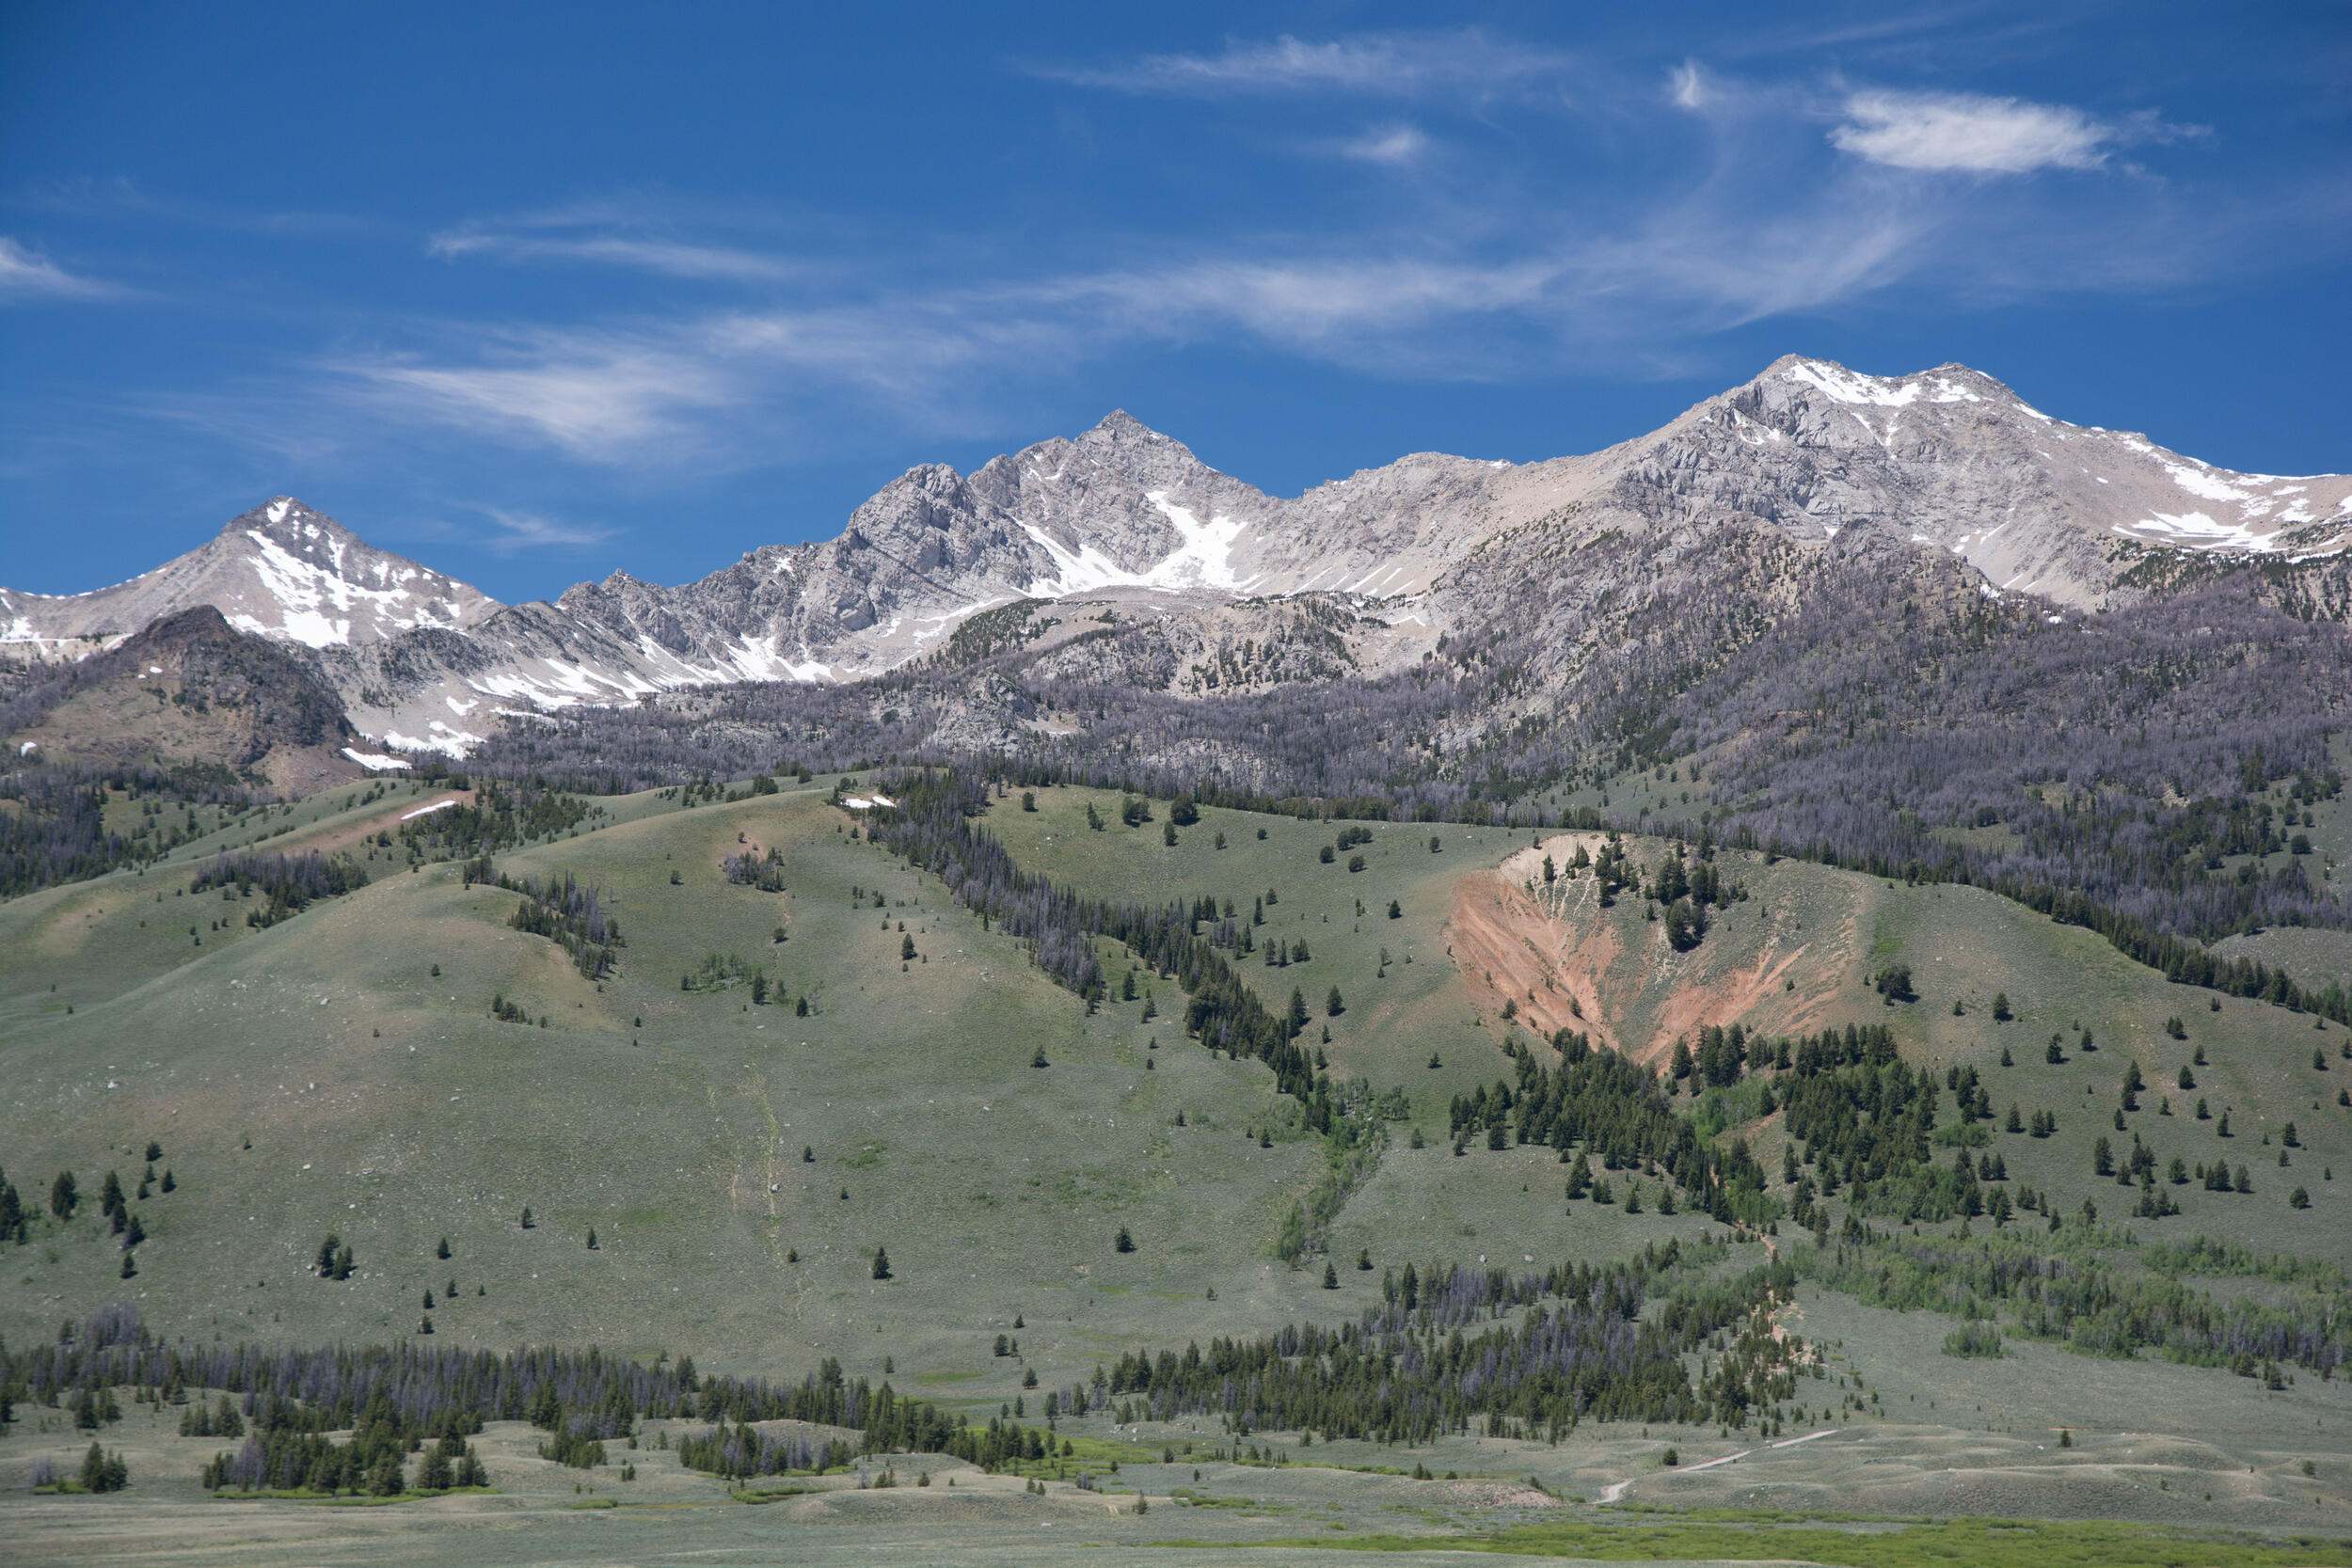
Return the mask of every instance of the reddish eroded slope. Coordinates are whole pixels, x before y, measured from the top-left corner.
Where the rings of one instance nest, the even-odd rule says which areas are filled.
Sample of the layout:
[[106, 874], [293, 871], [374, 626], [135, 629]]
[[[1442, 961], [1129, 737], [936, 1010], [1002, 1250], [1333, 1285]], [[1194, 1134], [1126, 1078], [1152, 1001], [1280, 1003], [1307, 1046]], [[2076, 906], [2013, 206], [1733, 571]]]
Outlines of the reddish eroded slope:
[[[1570, 833], [1517, 852], [1497, 868], [1466, 875], [1456, 882], [1446, 934], [1449, 952], [1481, 1010], [1498, 1017], [1508, 1001], [1527, 1028], [1547, 1037], [1562, 1028], [1578, 1029], [1645, 1062], [1665, 1058], [1677, 1037], [1692, 1036], [1701, 1026], [1739, 1023], [1774, 1033], [1794, 1033], [1826, 1024], [1841, 988], [1851, 988], [1864, 970], [1867, 879], [1773, 877], [1756, 857], [1725, 853], [1721, 861], [1726, 878], [1745, 884], [1751, 897], [1717, 912], [1706, 939], [1691, 952], [1676, 953], [1636, 892], [1620, 893], [1613, 909], [1602, 910], [1593, 874], [1567, 871], [1579, 847], [1597, 851], [1600, 835]], [[1631, 841], [1628, 847], [1636, 864], [1651, 867], [1671, 849], [1655, 841]], [[1561, 872], [1548, 888], [1540, 879], [1547, 853]]]

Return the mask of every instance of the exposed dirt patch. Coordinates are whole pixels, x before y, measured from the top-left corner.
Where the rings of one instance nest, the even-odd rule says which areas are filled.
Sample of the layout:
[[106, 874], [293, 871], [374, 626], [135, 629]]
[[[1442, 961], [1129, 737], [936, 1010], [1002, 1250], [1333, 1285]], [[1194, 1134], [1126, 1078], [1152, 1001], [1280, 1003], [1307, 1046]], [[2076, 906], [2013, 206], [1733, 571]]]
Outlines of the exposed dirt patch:
[[[1793, 1032], [1808, 1027], [1816, 1011], [1835, 995], [1835, 985], [1815, 983], [1807, 960], [1815, 945], [1809, 942], [1784, 949], [1767, 947], [1758, 951], [1751, 963], [1714, 974], [1692, 976], [1692, 981], [1669, 993], [1658, 1010], [1657, 1036], [1665, 1039], [1692, 1035], [1700, 1027], [1753, 1020], [1767, 1004], [1773, 1004], [1776, 1026]], [[1801, 989], [1793, 992], [1785, 988], [1789, 981], [1797, 981]]]
[[[1799, 1033], [1825, 1025], [1859, 964], [1862, 923], [1857, 908], [1826, 906], [1811, 882], [1764, 866], [1754, 857], [1724, 857], [1725, 869], [1748, 889], [1751, 896], [1718, 913], [1705, 940], [1689, 952], [1676, 952], [1638, 895], [1628, 891], [1603, 910], [1594, 878], [1566, 871], [1578, 848], [1598, 849], [1598, 835], [1565, 833], [1513, 854], [1498, 869], [1472, 873], [1455, 881], [1445, 934], [1449, 952], [1482, 1012], [1499, 1017], [1508, 1006], [1517, 1022], [1540, 1036], [1573, 1028], [1644, 1063], [1660, 1060], [1703, 1027], [1739, 1023], [1777, 1033]], [[1646, 865], [1666, 852], [1662, 845], [1635, 843], [1634, 859]], [[1549, 885], [1541, 878], [1547, 854], [1560, 875]]]
[[1561, 1499], [1546, 1492], [1522, 1484], [1504, 1481], [1463, 1481], [1444, 1484], [1444, 1495], [1449, 1501], [1470, 1506], [1523, 1508], [1556, 1508], [1562, 1506]]
[[1479, 871], [1457, 879], [1444, 934], [1450, 953], [1482, 1011], [1500, 1014], [1509, 1003], [1530, 1029], [1548, 1037], [1562, 1028], [1585, 1029], [1601, 1044], [1619, 1046], [1602, 1002], [1601, 977], [1621, 954], [1620, 942], [1608, 923], [1550, 918], [1535, 898], [1499, 871]]

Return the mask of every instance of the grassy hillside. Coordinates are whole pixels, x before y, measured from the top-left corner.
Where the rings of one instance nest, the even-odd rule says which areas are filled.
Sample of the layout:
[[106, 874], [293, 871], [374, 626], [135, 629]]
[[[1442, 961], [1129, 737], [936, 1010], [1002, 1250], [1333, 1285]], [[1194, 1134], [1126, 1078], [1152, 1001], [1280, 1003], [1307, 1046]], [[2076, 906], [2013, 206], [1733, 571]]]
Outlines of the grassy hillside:
[[[2184, 1212], [2142, 1228], [2164, 1239], [2202, 1230], [2252, 1247], [2352, 1262], [2352, 1112], [2336, 1098], [2352, 1082], [2351, 1030], [2272, 1006], [2169, 983], [2087, 931], [2046, 921], [1979, 889], [1897, 884], [1799, 863], [1725, 852], [1718, 863], [1748, 895], [1719, 912], [1696, 949], [1677, 954], [1641, 896], [1628, 893], [1603, 911], [1590, 873], [1542, 887], [1541, 856], [1563, 867], [1597, 835], [1564, 835], [1513, 857], [1465, 893], [1462, 920], [1478, 924], [1489, 953], [1531, 1018], [1568, 1022], [1563, 997], [1581, 997], [1585, 1016], [1630, 1053], [1664, 1066], [1676, 1039], [1736, 1022], [1777, 1036], [1878, 1023], [1892, 1029], [1904, 1059], [1938, 1071], [1975, 1070], [1996, 1115], [1979, 1125], [2016, 1181], [2050, 1194], [2062, 1212], [2091, 1200], [2108, 1217], [2126, 1214], [2137, 1194], [2093, 1173], [2095, 1144], [2104, 1136], [2120, 1160], [2139, 1137], [2168, 1173], [2171, 1161], [2247, 1166], [2254, 1191], [2222, 1194], [2159, 1180]], [[2006, 1132], [2009, 1107], [2056, 1116], [2058, 1131], [2044, 1139]], [[1915, 1000], [1890, 1002], [1874, 981], [1894, 965], [1908, 968]], [[1778, 1160], [1780, 1132], [1770, 1117], [1743, 1130], [1768, 1163]], [[2134, 1065], [2146, 1086], [2117, 1127], [2122, 1084]], [[1654, 866], [1671, 852], [1658, 841], [1635, 841], [1633, 861]], [[1512, 993], [1478, 974], [1498, 1010]], [[2290, 1207], [2300, 1187], [2312, 1208]]]
[[[395, 873], [281, 925], [193, 946], [183, 928], [137, 927], [157, 879], [120, 877], [10, 909], [44, 956], [10, 973], [7, 1170], [29, 1195], [70, 1166], [92, 1196], [109, 1167], [135, 1182], [151, 1137], [179, 1185], [138, 1207], [150, 1237], [128, 1286], [92, 1204], [58, 1235], [13, 1254], [5, 1307], [14, 1334], [127, 1291], [160, 1327], [310, 1338], [410, 1332], [426, 1289], [461, 1288], [436, 1327], [471, 1341], [595, 1340], [783, 1372], [831, 1353], [877, 1373], [886, 1354], [942, 1393], [1009, 1398], [1023, 1369], [990, 1354], [993, 1336], [1025, 1314], [1022, 1349], [1048, 1376], [1076, 1377], [1113, 1348], [1354, 1308], [1362, 1286], [1329, 1293], [1268, 1257], [1280, 1218], [1323, 1165], [1258, 1066], [1213, 1058], [1127, 1004], [1093, 1016], [901, 863], [850, 835], [855, 820], [815, 791], [666, 812], [501, 859], [515, 876], [571, 875], [602, 890], [627, 938], [618, 974], [593, 983], [552, 942], [508, 927], [516, 895], [462, 883], [453, 864]], [[746, 847], [781, 851], [786, 894], [729, 884], [719, 863]], [[699, 989], [710, 955], [740, 958], [793, 1001], [753, 1006], [747, 979]], [[342, 1285], [310, 1277], [313, 1251], [330, 1229], [354, 1244], [358, 1273]], [[65, 974], [81, 997], [69, 1016], [36, 979]], [[875, 1247], [888, 1248], [894, 1278], [870, 1277]], [[494, 1021], [501, 996], [533, 1022]], [[217, 893], [160, 906], [214, 908]]]
[[[372, 843], [380, 834], [396, 834], [405, 818], [440, 800], [465, 799], [469, 793], [401, 782], [352, 783], [289, 803], [241, 810], [171, 807], [173, 831], [193, 830], [153, 865], [52, 888], [0, 903], [0, 1029], [100, 1003], [251, 937], [245, 908], [227, 906], [216, 893], [190, 903], [187, 891], [198, 873], [223, 854], [246, 849], [352, 855], [374, 875], [389, 875], [396, 868], [393, 851]], [[106, 803], [111, 827], [126, 832], [143, 803], [117, 791]]]
[[[1021, 863], [1088, 896], [1188, 900], [1203, 895], [1232, 901], [1240, 917], [1273, 892], [1252, 934], [1259, 953], [1237, 964], [1239, 974], [1270, 1006], [1282, 1006], [1296, 989], [1314, 1011], [1316, 1036], [1327, 1022], [1334, 1071], [1407, 1089], [1419, 1118], [1441, 1120], [1446, 1099], [1491, 1075], [1495, 1041], [1449, 958], [1447, 928], [1455, 882], [1529, 841], [1514, 832], [1447, 824], [1336, 824], [1206, 807], [1167, 845], [1168, 801], [1150, 802], [1153, 817], [1132, 828], [1122, 824], [1120, 794], [1067, 786], [1031, 791], [1035, 810], [1023, 810], [1019, 791], [997, 801], [986, 823]], [[1279, 968], [1262, 961], [1268, 943], [1305, 941], [1309, 958]], [[1368, 838], [1323, 862], [1343, 828], [1354, 828]], [[1332, 987], [1340, 988], [1345, 1012], [1327, 1020], [1324, 1009]], [[1089, 807], [1104, 825], [1100, 832], [1088, 828]]]
[[[1725, 851], [1718, 863], [1746, 895], [1720, 911], [1695, 949], [1677, 953], [1648, 901], [1629, 892], [1603, 911], [1593, 876], [1567, 873], [1577, 849], [1598, 850], [1600, 834], [1552, 834], [1537, 846], [1506, 832], [1371, 824], [1363, 872], [1318, 860], [1338, 826], [1208, 810], [1168, 847], [1158, 821], [1122, 828], [1116, 794], [1060, 788], [997, 802], [987, 823], [1023, 861], [1090, 893], [1140, 888], [1248, 900], [1271, 886], [1282, 893], [1259, 938], [1306, 933], [1313, 960], [1279, 970], [1243, 961], [1238, 972], [1275, 1005], [1295, 986], [1317, 1006], [1329, 985], [1341, 985], [1349, 1010], [1332, 1022], [1334, 1064], [1415, 1090], [1416, 1118], [1441, 1132], [1444, 1098], [1505, 1072], [1499, 1045], [1515, 1032], [1529, 1044], [1572, 1027], [1664, 1069], [1675, 1043], [1711, 1024], [1782, 1036], [1868, 1023], [1892, 1028], [1905, 1059], [1935, 1069], [1976, 1069], [1997, 1113], [1985, 1133], [2019, 1180], [2053, 1194], [2070, 1212], [2088, 1198], [2108, 1216], [2125, 1212], [2137, 1196], [2092, 1171], [2097, 1138], [2123, 1155], [2139, 1135], [2160, 1163], [2246, 1164], [2255, 1191], [2223, 1194], [2164, 1183], [2184, 1212], [2153, 1227], [2163, 1237], [2208, 1230], [2249, 1245], [2352, 1262], [2352, 1112], [2335, 1099], [2352, 1082], [2351, 1030], [2262, 1003], [2170, 984], [2088, 931], [2053, 923], [1980, 889], [1900, 884], [1808, 863]], [[2010, 1104], [2059, 1117], [2049, 1138], [2003, 1132]], [[1909, 967], [1915, 1000], [1890, 1004], [1874, 979], [1896, 963]], [[1740, 1128], [1770, 1164], [1780, 1157], [1777, 1129], [1770, 1119]], [[2121, 1087], [2132, 1063], [2148, 1086], [2116, 1130]], [[1654, 868], [1672, 852], [1664, 840], [1629, 841], [1635, 864]], [[2298, 1186], [2313, 1207], [2289, 1207]], [[1395, 959], [1377, 979], [1381, 947]], [[1086, 827], [1089, 804], [1106, 827]], [[1400, 1185], [1428, 1193], [1426, 1176]], [[1547, 854], [1558, 879], [1541, 880]]]
[[[1442, 1259], [1498, 1268], [1639, 1253], [1645, 1245], [1731, 1233], [1690, 1204], [1661, 1213], [1657, 1170], [1628, 1172], [1647, 1206], [1563, 1200], [1562, 1153], [1467, 1136], [1456, 1150], [1449, 1103], [1516, 1070], [1506, 1046], [1551, 1067], [1556, 1029], [1668, 1069], [1676, 1041], [1737, 1022], [1765, 1036], [1888, 1027], [1901, 1056], [1943, 1083], [1973, 1070], [1995, 1114], [1962, 1132], [1946, 1091], [1932, 1160], [1999, 1155], [2010, 1193], [2032, 1187], [2072, 1215], [2087, 1199], [2111, 1223], [2049, 1243], [2123, 1281], [2153, 1278], [2147, 1246], [2209, 1235], [2260, 1254], [2293, 1254], [2317, 1267], [2300, 1275], [2254, 1260], [2166, 1267], [2191, 1291], [2341, 1312], [2352, 1033], [2256, 1003], [2167, 984], [2090, 935], [1988, 895], [1722, 853], [1714, 863], [1737, 894], [1677, 952], [1637, 887], [1603, 910], [1591, 871], [1568, 873], [1593, 836], [1348, 824], [1207, 809], [1166, 842], [1166, 800], [1122, 824], [1120, 797], [1073, 787], [996, 799], [982, 821], [1025, 865], [1095, 896], [1232, 900], [1250, 948], [1233, 971], [1272, 1007], [1305, 998], [1332, 1074], [1403, 1092], [1388, 1130], [1352, 1164], [1254, 1062], [1184, 1037], [1184, 995], [1102, 943], [1111, 998], [1094, 1013], [1030, 964], [1024, 946], [865, 837], [828, 780], [726, 802], [665, 791], [593, 802], [573, 826], [495, 856], [495, 873], [543, 886], [569, 876], [618, 923], [617, 969], [593, 978], [558, 942], [514, 924], [528, 896], [414, 858], [401, 832], [430, 805], [469, 796], [408, 784], [357, 784], [285, 810], [236, 813], [142, 874], [130, 871], [0, 904], [0, 1167], [38, 1212], [29, 1245], [0, 1249], [0, 1328], [12, 1343], [52, 1335], [60, 1320], [126, 1300], [159, 1332], [316, 1344], [415, 1338], [431, 1294], [435, 1344], [595, 1343], [635, 1356], [690, 1352], [707, 1368], [797, 1376], [825, 1355], [952, 1408], [1035, 1401], [1127, 1353], [1341, 1321], [1379, 1300], [1383, 1270]], [[2010, 1335], [1997, 1359], [1945, 1352], [1947, 1310], [1896, 1310], [1811, 1275], [1773, 1320], [1822, 1352], [1818, 1387], [1800, 1381], [1790, 1433], [1835, 1428], [1817, 1453], [1737, 1433], [1593, 1424], [1561, 1446], [1466, 1433], [1405, 1452], [1364, 1442], [1318, 1443], [1311, 1469], [1150, 1465], [1153, 1446], [1217, 1437], [1198, 1414], [1114, 1434], [1100, 1415], [1073, 1429], [1143, 1444], [1128, 1455], [1156, 1507], [1203, 1466], [1212, 1487], [1247, 1500], [1200, 1513], [1242, 1538], [1491, 1526], [1487, 1504], [1413, 1490], [1375, 1494], [1338, 1465], [1538, 1474], [1578, 1498], [1940, 1513], [1947, 1509], [2328, 1528], [2352, 1495], [2344, 1386], [2301, 1370], [2275, 1386], [2217, 1367], [2074, 1354], [1987, 1305]], [[247, 923], [262, 899], [187, 884], [224, 849], [349, 856], [373, 879], [267, 927]], [[1673, 1098], [1720, 1147], [1744, 1139], [1786, 1206], [1779, 1113], [1759, 1113], [1758, 1082]], [[97, 1195], [109, 1169], [136, 1189], [154, 1140], [156, 1180], [130, 1203], [147, 1235], [121, 1275]], [[2119, 1160], [2144, 1140], [2163, 1190], [2180, 1214], [2138, 1221], [2139, 1190], [2092, 1171], [2104, 1137]], [[858, 1543], [940, 1528], [832, 1499], [807, 1516]], [[0, 1447], [0, 1488], [35, 1452], [81, 1443], [54, 1410], [22, 1420]], [[1329, 1212], [1322, 1255], [1294, 1269], [1275, 1255], [1294, 1206]], [[493, 1475], [541, 1512], [555, 1485], [516, 1443]], [[2169, 1161], [2247, 1166], [2251, 1193], [2161, 1180]], [[1725, 1259], [1808, 1255], [1793, 1224]], [[313, 1264], [330, 1231], [354, 1253], [347, 1280], [319, 1279]], [[46, 1217], [56, 1172], [80, 1181], [79, 1213]], [[1661, 841], [1629, 841], [1636, 882], [1674, 852]], [[192, 1474], [202, 1451], [156, 1448], [150, 1467]], [[2055, 1114], [2048, 1137], [2006, 1131], [2006, 1113]], [[2137, 1065], [2140, 1106], [2116, 1131], [2126, 1065]], [[1172, 1512], [1149, 1540], [1203, 1534]], [[1909, 1000], [1877, 983], [1908, 966]]]

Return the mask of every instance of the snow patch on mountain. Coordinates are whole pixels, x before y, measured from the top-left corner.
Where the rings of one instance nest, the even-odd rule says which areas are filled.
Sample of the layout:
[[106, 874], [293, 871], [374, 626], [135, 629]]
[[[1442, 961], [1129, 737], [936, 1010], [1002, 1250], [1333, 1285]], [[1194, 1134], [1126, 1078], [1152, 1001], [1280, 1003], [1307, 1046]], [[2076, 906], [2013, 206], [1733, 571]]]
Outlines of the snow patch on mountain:
[[1248, 524], [1219, 513], [1203, 522], [1192, 508], [1177, 503], [1166, 490], [1152, 490], [1144, 496], [1179, 536], [1176, 547], [1144, 572], [1124, 567], [1091, 541], [1073, 550], [1026, 518], [1012, 518], [1047, 555], [1055, 571], [1034, 577], [1022, 590], [1029, 597], [1056, 597], [1116, 587], [1134, 587], [1164, 592], [1200, 590], [1238, 591], [1244, 583], [1232, 565], [1232, 550]]
[[427, 723], [428, 736], [417, 736], [388, 729], [379, 738], [386, 744], [402, 752], [437, 752], [462, 760], [472, 749], [485, 743], [487, 736], [455, 728], [437, 719]]
[[1007, 601], [1007, 595], [996, 595], [973, 603], [954, 608], [935, 616], [921, 617], [911, 638], [917, 643], [934, 641], [946, 634], [951, 626], [982, 610]]
[[1800, 361], [1788, 369], [1790, 378], [1808, 383], [1839, 404], [1903, 407], [1921, 395], [1921, 386], [1867, 375], [1825, 361]]
[[[457, 626], [463, 615], [455, 599], [419, 598], [405, 584], [421, 579], [440, 580], [421, 568], [378, 560], [372, 563], [377, 580], [389, 586], [372, 589], [341, 574], [345, 541], [330, 535], [324, 541], [333, 566], [321, 566], [292, 552], [268, 532], [254, 528], [244, 531], [256, 548], [249, 564], [282, 612], [277, 626], [246, 611], [230, 617], [232, 624], [256, 634], [279, 636], [315, 648], [346, 645], [351, 641], [353, 609], [364, 609], [381, 625], [400, 629]], [[281, 524], [293, 503], [283, 499], [271, 503], [264, 515]], [[301, 536], [311, 541], [321, 537], [317, 523], [305, 521]]]
[[2201, 465], [2192, 467], [2165, 461], [2161, 466], [2169, 476], [2183, 489], [2202, 499], [2222, 501], [2247, 501], [2255, 499], [2255, 492], [2229, 483]]
[[1029, 597], [1059, 597], [1108, 587], [1144, 585], [1142, 577], [1125, 570], [1095, 546], [1089, 543], [1074, 552], [1026, 519], [1017, 517], [1013, 520], [1046, 552], [1055, 568], [1053, 574], [1034, 576], [1022, 591]]
[[[2228, 549], [2257, 553], [2273, 553], [2280, 547], [2276, 535], [2258, 533], [2244, 523], [2222, 522], [2199, 510], [2177, 515], [2157, 514], [2133, 526], [2134, 530], [2155, 530], [2164, 544], [2203, 551]], [[2118, 532], [2132, 531], [2119, 527]]]
[[1231, 550], [1248, 524], [1220, 515], [1201, 523], [1190, 509], [1172, 503], [1166, 491], [1152, 491], [1145, 496], [1177, 531], [1183, 543], [1149, 573], [1149, 585], [1172, 589], [1200, 587], [1231, 589], [1238, 585], [1230, 562]]

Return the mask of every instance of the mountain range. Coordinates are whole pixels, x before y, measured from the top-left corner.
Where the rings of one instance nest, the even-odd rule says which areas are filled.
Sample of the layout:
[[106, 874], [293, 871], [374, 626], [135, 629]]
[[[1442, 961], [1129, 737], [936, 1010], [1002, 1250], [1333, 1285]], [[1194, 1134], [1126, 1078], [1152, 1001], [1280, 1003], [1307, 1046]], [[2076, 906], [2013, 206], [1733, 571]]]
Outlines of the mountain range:
[[346, 754], [380, 767], [421, 750], [464, 756], [518, 718], [741, 682], [850, 683], [939, 654], [973, 618], [1020, 603], [1041, 610], [1038, 655], [1107, 627], [1150, 628], [1150, 657], [1063, 654], [1100, 676], [1191, 696], [1269, 681], [1411, 669], [1445, 638], [1508, 617], [1542, 633], [1537, 661], [1557, 670], [1602, 649], [1631, 610], [1712, 568], [1723, 552], [1794, 546], [1793, 562], [1897, 546], [1879, 560], [1933, 557], [1989, 601], [2013, 597], [2054, 618], [2122, 608], [2221, 574], [2248, 574], [2306, 613], [2343, 619], [2352, 551], [2352, 475], [2285, 477], [2222, 470], [2128, 433], [2069, 423], [2035, 409], [1995, 379], [1957, 364], [1885, 378], [1792, 355], [1653, 432], [1592, 454], [1521, 464], [1422, 452], [1280, 499], [1205, 466], [1183, 444], [1118, 411], [1073, 439], [1051, 438], [963, 474], [938, 463], [913, 467], [859, 507], [833, 540], [762, 546], [701, 580], [668, 588], [618, 572], [547, 601], [508, 606], [422, 564], [377, 549], [305, 503], [284, 495], [233, 519], [206, 545], [123, 584], [62, 597], [0, 589], [0, 652], [40, 665], [79, 660], [197, 607], [215, 608], [232, 628], [291, 647], [340, 695], [358, 736]]

